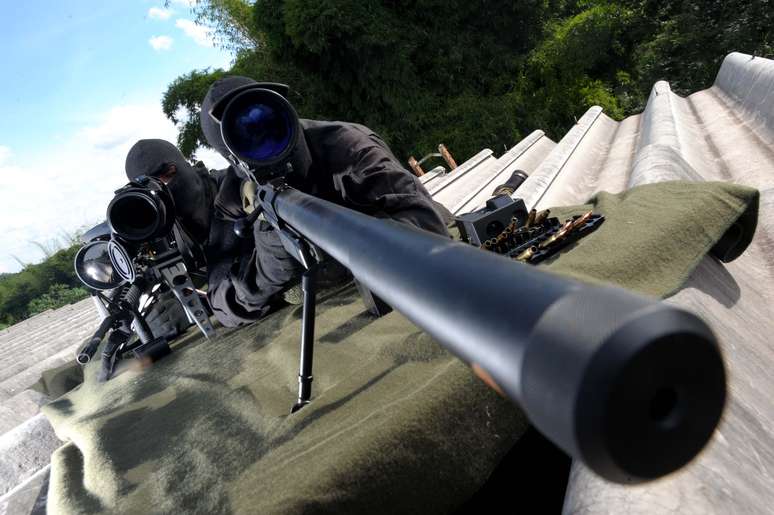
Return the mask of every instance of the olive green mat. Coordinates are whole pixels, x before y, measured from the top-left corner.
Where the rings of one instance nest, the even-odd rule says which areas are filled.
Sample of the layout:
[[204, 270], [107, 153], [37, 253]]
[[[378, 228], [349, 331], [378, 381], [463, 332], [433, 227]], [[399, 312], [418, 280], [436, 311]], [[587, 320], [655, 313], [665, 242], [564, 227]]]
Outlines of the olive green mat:
[[725, 263], [740, 255], [752, 240], [757, 223], [759, 191], [748, 187], [719, 182], [694, 183], [674, 181], [640, 186], [619, 194], [600, 192], [585, 205], [552, 209], [550, 214], [563, 220], [569, 216], [591, 210], [606, 216], [606, 220], [594, 234], [579, 241], [547, 264], [547, 269], [588, 282], [608, 282], [656, 297], [668, 297], [679, 289], [706, 253], [710, 252]]
[[[92, 512], [173, 513], [299, 513], [303, 512], [416, 513], [450, 512], [474, 493], [526, 428], [526, 420], [517, 408], [491, 391], [463, 365], [397, 312], [375, 320], [367, 314], [353, 287], [344, 287], [319, 299], [317, 318], [313, 402], [295, 415], [288, 414], [295, 397], [301, 307], [289, 306], [248, 327], [236, 330], [219, 329], [216, 338], [205, 342], [190, 332], [173, 354], [146, 369], [130, 368], [105, 384], [96, 383], [96, 363], [85, 367], [83, 384], [43, 408], [64, 445], [53, 454], [48, 506], [51, 513]], [[662, 297], [677, 289], [706, 252], [738, 223], [724, 253], [731, 258], [745, 247], [756, 225], [757, 191], [719, 183], [666, 183], [641, 187], [619, 195], [600, 194], [590, 203], [608, 219], [600, 228], [544, 267], [591, 281], [608, 281]], [[553, 211], [562, 217], [582, 212], [586, 206]], [[69, 384], [60, 378], [47, 384]]]

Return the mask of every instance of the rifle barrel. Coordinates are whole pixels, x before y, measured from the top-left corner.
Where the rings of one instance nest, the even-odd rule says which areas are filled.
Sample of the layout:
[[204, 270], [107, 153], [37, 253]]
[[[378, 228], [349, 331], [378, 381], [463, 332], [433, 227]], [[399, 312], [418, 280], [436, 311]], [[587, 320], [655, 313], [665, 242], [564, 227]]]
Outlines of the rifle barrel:
[[685, 465], [704, 447], [718, 423], [725, 403], [725, 372], [721, 354], [712, 331], [696, 315], [619, 288], [594, 286], [565, 278], [395, 221], [374, 218], [288, 188], [275, 196], [274, 207], [282, 220], [347, 267], [357, 279], [460, 358], [483, 372], [511, 399], [520, 405], [534, 425], [562, 449], [608, 480], [630, 483], [656, 479]]

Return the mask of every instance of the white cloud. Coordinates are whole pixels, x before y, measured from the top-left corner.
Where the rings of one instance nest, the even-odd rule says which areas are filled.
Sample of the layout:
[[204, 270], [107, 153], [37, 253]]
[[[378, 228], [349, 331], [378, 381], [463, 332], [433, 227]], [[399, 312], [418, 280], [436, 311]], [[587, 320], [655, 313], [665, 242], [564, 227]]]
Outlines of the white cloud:
[[151, 7], [147, 12], [148, 17], [152, 19], [165, 20], [169, 19], [173, 12], [172, 10], [165, 8], [155, 7]]
[[210, 47], [214, 46], [212, 35], [213, 30], [212, 29], [195, 23], [194, 21], [186, 19], [177, 19], [175, 25], [182, 30], [185, 34], [193, 39], [200, 46]]
[[182, 5], [180, 6], [190, 7], [188, 8], [195, 6], [196, 2], [196, 0], [171, 0], [173, 4]]
[[12, 154], [11, 150], [10, 148], [6, 146], [0, 145], [0, 166], [2, 166], [5, 162], [9, 160]]
[[99, 124], [83, 128], [75, 133], [74, 138], [81, 146], [92, 150], [103, 151], [109, 151], [125, 145], [127, 150], [137, 139], [150, 138], [160, 138], [174, 141], [177, 135], [177, 130], [172, 122], [165, 117], [159, 106], [152, 104], [141, 104], [139, 105], [120, 105], [112, 108], [103, 114]]
[[149, 39], [149, 44], [157, 51], [168, 50], [171, 48], [173, 41], [171, 37], [163, 35], [159, 36], [154, 36]]
[[[12, 256], [16, 256], [25, 263], [38, 262], [44, 257], [41, 251], [30, 242], [48, 243], [67, 233], [83, 228], [89, 228], [104, 220], [106, 208], [115, 191], [127, 182], [124, 169], [125, 158], [132, 145], [139, 139], [158, 138], [176, 142], [178, 130], [163, 114], [157, 102], [145, 104], [118, 105], [103, 113], [95, 124], [81, 128], [64, 141], [47, 148], [38, 155], [32, 156], [21, 165], [10, 162], [11, 149], [0, 145], [0, 257], [0, 272], [18, 272], [19, 266]], [[223, 158], [210, 149], [200, 149], [195, 155], [210, 168], [224, 168], [228, 165]]]
[[37, 241], [45, 244], [66, 232], [71, 232], [84, 226], [92, 226], [104, 219], [106, 207], [115, 190], [126, 182], [124, 164], [127, 151], [137, 140], [145, 138], [162, 138], [174, 142], [177, 136], [177, 129], [162, 113], [157, 103], [145, 105], [127, 105], [117, 106], [104, 113], [98, 123], [77, 131], [60, 146], [41, 152], [41, 159], [33, 157], [22, 165], [0, 163], [0, 233], [4, 236], [0, 241], [0, 272], [16, 271], [19, 267], [11, 255], [16, 256], [25, 262], [37, 262], [44, 256], [30, 241]]

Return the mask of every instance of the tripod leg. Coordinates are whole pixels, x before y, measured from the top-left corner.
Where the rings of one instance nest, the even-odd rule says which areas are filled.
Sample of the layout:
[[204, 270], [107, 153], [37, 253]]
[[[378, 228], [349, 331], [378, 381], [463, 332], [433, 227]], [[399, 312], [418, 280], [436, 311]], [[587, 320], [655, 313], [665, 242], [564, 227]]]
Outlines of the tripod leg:
[[315, 308], [316, 298], [316, 267], [312, 267], [303, 274], [301, 284], [303, 292], [302, 325], [300, 356], [300, 362], [298, 400], [291, 410], [293, 414], [309, 403], [311, 394], [314, 340]]

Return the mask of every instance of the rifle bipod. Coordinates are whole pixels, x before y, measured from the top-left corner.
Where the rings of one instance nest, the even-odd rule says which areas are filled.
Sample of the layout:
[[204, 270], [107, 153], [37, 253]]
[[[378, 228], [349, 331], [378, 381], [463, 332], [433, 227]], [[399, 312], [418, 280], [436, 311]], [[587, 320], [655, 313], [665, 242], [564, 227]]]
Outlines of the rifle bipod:
[[292, 407], [291, 414], [296, 412], [309, 403], [313, 378], [312, 374], [314, 343], [314, 334], [316, 299], [316, 277], [317, 265], [313, 265], [302, 274], [301, 288], [303, 292], [302, 325], [300, 347], [300, 362], [298, 379], [299, 385], [297, 402]]

